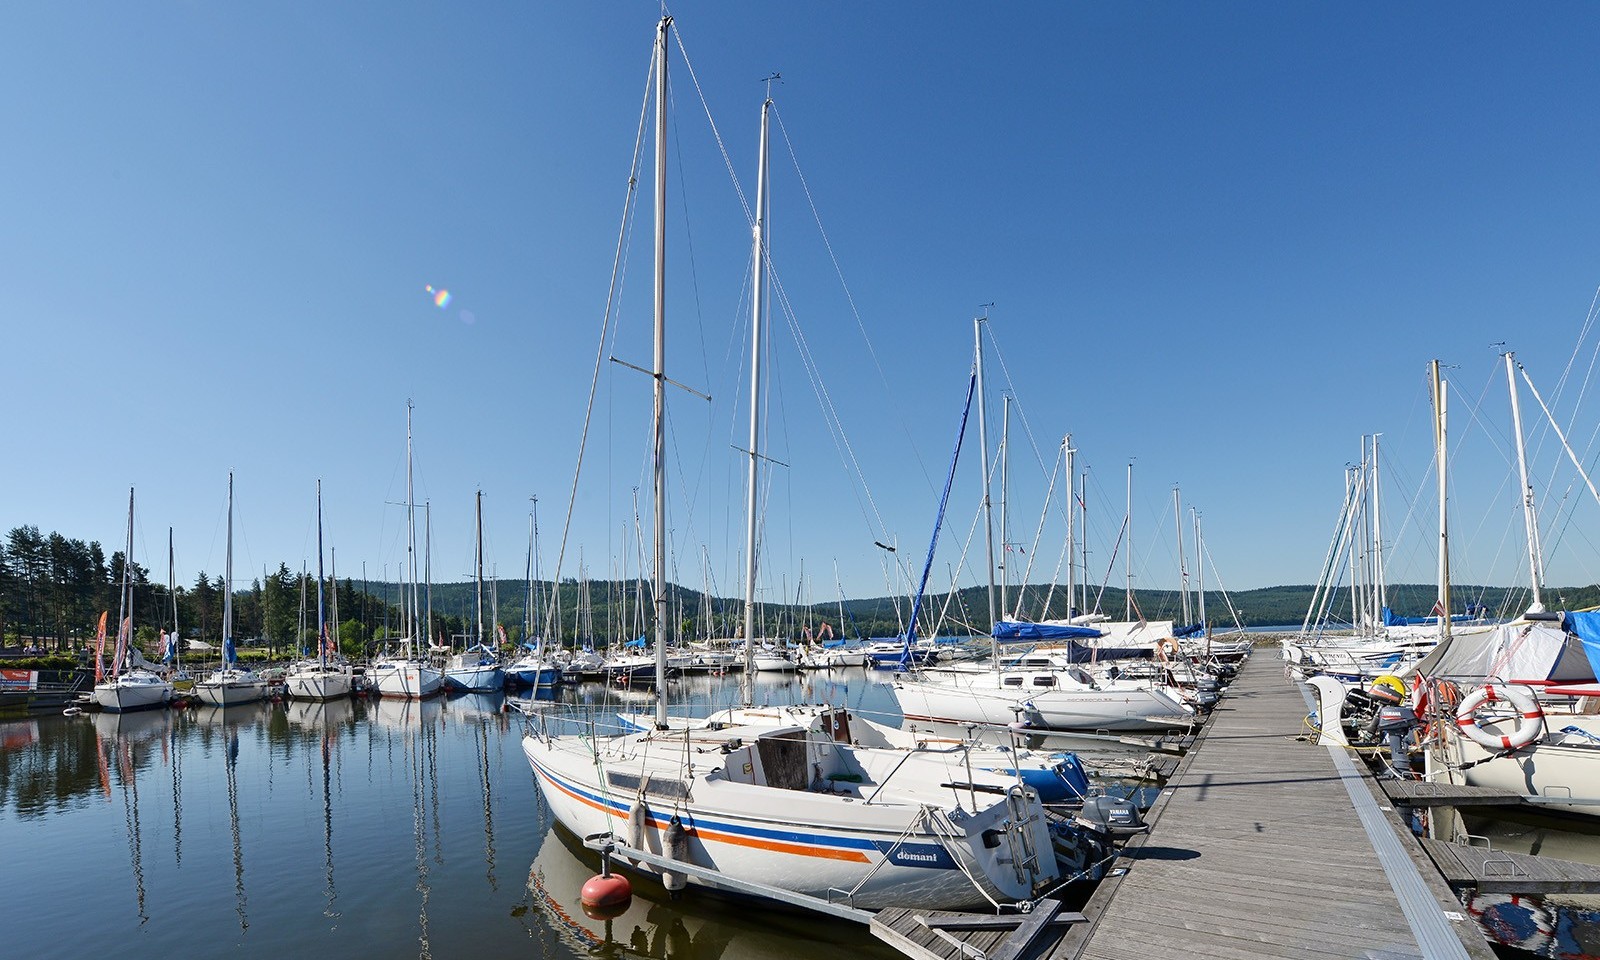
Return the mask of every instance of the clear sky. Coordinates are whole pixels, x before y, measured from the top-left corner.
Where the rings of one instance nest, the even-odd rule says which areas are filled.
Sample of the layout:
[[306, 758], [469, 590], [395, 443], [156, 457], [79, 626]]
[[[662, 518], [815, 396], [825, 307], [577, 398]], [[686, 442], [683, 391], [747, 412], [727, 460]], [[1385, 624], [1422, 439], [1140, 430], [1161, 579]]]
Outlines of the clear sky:
[[[695, 2], [673, 8], [698, 90], [673, 42], [668, 375], [714, 397], [672, 391], [669, 447], [674, 580], [739, 593], [748, 369], [749, 227], [705, 114], [709, 110], [745, 194], [753, 199], [761, 79], [776, 71], [772, 257], [788, 308], [774, 314], [765, 452], [776, 460], [767, 497], [763, 594], [833, 598], [835, 562], [849, 596], [895, 592], [876, 539], [920, 567], [972, 357], [972, 318], [989, 303], [990, 445], [998, 446], [1001, 387], [1013, 392], [1008, 526], [1043, 580], [1055, 573], [1064, 530], [1058, 507], [1032, 547], [1059, 438], [1069, 431], [1089, 474], [1091, 580], [1105, 579], [1124, 512], [1126, 464], [1134, 462], [1134, 558], [1140, 586], [1176, 585], [1171, 487], [1203, 514], [1209, 555], [1229, 589], [1314, 580], [1363, 434], [1383, 432], [1390, 579], [1431, 580], [1436, 560], [1426, 362], [1450, 364], [1456, 571], [1465, 582], [1526, 580], [1499, 340], [1516, 350], [1589, 464], [1600, 408], [1582, 392], [1598, 339], [1584, 327], [1600, 276], [1600, 8], [1584, 4], [905, 4]], [[6, 134], [0, 156], [0, 269], [6, 418], [0, 520], [120, 545], [127, 487], [139, 490], [136, 556], [164, 576], [163, 539], [175, 527], [180, 580], [222, 570], [226, 473], [237, 473], [236, 577], [247, 583], [266, 563], [315, 564], [314, 483], [323, 479], [327, 537], [344, 575], [394, 576], [403, 558], [405, 401], [415, 406], [417, 499], [433, 503], [434, 579], [462, 579], [472, 568], [472, 493], [484, 490], [487, 564], [505, 578], [522, 574], [531, 495], [539, 495], [543, 574], [555, 565], [660, 7], [647, 3], [382, 4], [59, 3], [12, 6], [0, 34]], [[648, 378], [604, 364], [564, 574], [634, 573], [633, 487], [648, 536]], [[1553, 583], [1600, 579], [1596, 506], [1524, 393]], [[649, 366], [650, 236], [648, 198], [637, 209], [609, 354]], [[947, 586], [978, 509], [976, 458], [964, 459], [932, 584]], [[963, 582], [982, 577], [977, 538]]]

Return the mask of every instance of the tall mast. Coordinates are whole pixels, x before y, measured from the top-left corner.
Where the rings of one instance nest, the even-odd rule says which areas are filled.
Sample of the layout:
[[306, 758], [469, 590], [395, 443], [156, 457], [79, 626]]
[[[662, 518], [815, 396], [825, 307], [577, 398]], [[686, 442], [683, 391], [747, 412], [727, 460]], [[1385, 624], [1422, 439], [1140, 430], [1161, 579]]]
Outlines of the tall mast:
[[227, 538], [225, 556], [223, 633], [224, 667], [230, 666], [236, 659], [236, 652], [232, 635], [232, 552], [233, 506], [233, 475], [230, 470], [228, 484]]
[[330, 634], [328, 645], [330, 653], [338, 653], [340, 619], [338, 598], [339, 594], [337, 573], [336, 548], [330, 548], [330, 581], [332, 588], [332, 603], [330, 629]]
[[408, 536], [407, 551], [407, 574], [410, 585], [410, 603], [406, 606], [405, 619], [405, 629], [409, 642], [414, 643], [419, 634], [417, 616], [420, 610], [417, 591], [417, 573], [413, 468], [412, 414], [413, 407], [412, 400], [407, 400], [407, 421], [406, 444], [407, 455], [406, 500]]
[[1187, 627], [1191, 624], [1190, 617], [1191, 609], [1189, 593], [1188, 573], [1184, 548], [1183, 529], [1181, 510], [1181, 497], [1179, 488], [1176, 484], [1173, 491], [1174, 499], [1174, 513], [1179, 564], [1182, 626]]
[[317, 609], [319, 661], [325, 670], [326, 665], [328, 636], [324, 605], [323, 535], [322, 518], [321, 483], [319, 478], [317, 482], [317, 515], [318, 561]]
[[1087, 504], [1087, 470], [1084, 470], [1080, 479], [1078, 507], [1080, 511], [1080, 543], [1082, 558], [1082, 569], [1084, 574], [1081, 586], [1081, 597], [1080, 610], [1081, 614], [1088, 614], [1088, 596], [1090, 575], [1088, 564], [1089, 550], [1088, 541]]
[[[131, 577], [133, 538], [134, 488], [130, 486], [127, 535], [119, 597], [119, 611], [117, 623], [117, 641], [112, 668], [112, 679], [119, 678], [127, 651], [127, 644], [133, 635], [131, 622], [132, 612], [132, 598]], [[125, 622], [128, 628], [124, 632]]]
[[1364, 482], [1365, 436], [1362, 440], [1362, 467], [1346, 467], [1352, 484], [1351, 517], [1347, 527], [1348, 557], [1350, 580], [1351, 626], [1359, 630], [1361, 605], [1359, 589], [1360, 573], [1358, 558], [1364, 536], [1359, 530], [1362, 520], [1362, 505], [1365, 494]]
[[1191, 508], [1197, 559], [1198, 615], [1202, 629], [1209, 642], [1210, 630], [1206, 620], [1204, 578], [1204, 551], [1201, 533], [1200, 517], [1197, 511]]
[[1451, 607], [1448, 537], [1447, 492], [1448, 466], [1446, 418], [1447, 414], [1447, 383], [1441, 379], [1439, 360], [1433, 360], [1430, 364], [1436, 447], [1436, 469], [1438, 482], [1439, 551], [1437, 608], [1439, 615], [1441, 641], [1448, 640], [1451, 634], [1450, 612]]
[[[533, 543], [533, 576], [535, 584], [539, 582], [540, 572], [540, 565], [537, 518], [537, 504], [538, 498], [536, 495], [531, 498], [533, 506], [532, 511]], [[538, 638], [536, 651], [542, 658], [546, 641], [545, 632], [541, 631]], [[542, 585], [534, 593], [536, 605], [543, 608]], [[552, 619], [546, 622], [554, 623], [553, 614]], [[552, 605], [555, 599], [553, 594]]]
[[[524, 630], [523, 642], [526, 643], [532, 640], [534, 613], [533, 562], [534, 544], [534, 514], [530, 510], [530, 526], [527, 561], [525, 569], [526, 583]], [[537, 497], [531, 498], [536, 507]]]
[[425, 617], [423, 629], [420, 635], [425, 641], [423, 648], [424, 653], [432, 644], [431, 587], [431, 501], [424, 502], [425, 525], [424, 575], [425, 583]]
[[1535, 496], [1529, 480], [1521, 421], [1519, 395], [1514, 369], [1514, 353], [1509, 351], [1504, 355], [1510, 396], [1517, 456], [1520, 477], [1532, 596], [1528, 613], [1541, 613], [1546, 609], [1542, 601], [1542, 555], [1536, 511]]
[[1010, 610], [1008, 599], [1008, 558], [1010, 547], [1008, 536], [1008, 472], [1009, 450], [1009, 413], [1012, 397], [1008, 394], [1003, 394], [1002, 417], [1002, 428], [1000, 450], [1000, 515], [999, 532], [1000, 536], [999, 581], [999, 608], [1003, 616]]
[[761, 344], [764, 331], [767, 276], [765, 228], [769, 205], [769, 118], [772, 101], [769, 95], [762, 103], [758, 160], [758, 189], [753, 229], [753, 266], [750, 409], [747, 493], [746, 565], [743, 633], [745, 666], [742, 688], [744, 704], [749, 707], [753, 702], [753, 659], [756, 580], [758, 567], [758, 483], [760, 454]]
[[482, 538], [481, 489], [476, 493], [475, 504], [475, 622], [476, 641], [480, 646], [484, 641], [483, 601], [483, 561]]
[[654, 551], [653, 587], [655, 592], [656, 717], [658, 728], [665, 729], [667, 720], [666, 681], [667, 599], [665, 589], [666, 494], [664, 425], [665, 409], [665, 324], [667, 133], [667, 73], [668, 39], [672, 18], [664, 15], [659, 25], [656, 45], [655, 220], [653, 394]]
[[989, 471], [982, 343], [984, 317], [974, 318], [975, 350], [974, 359], [979, 418], [980, 450], [980, 461], [982, 472], [982, 502], [984, 517], [986, 555], [987, 591], [991, 649], [991, 656], [996, 672], [1001, 668], [997, 641], [994, 636], [994, 628], [997, 618], [995, 579], [995, 558], [993, 538], [992, 509], [989, 484]]
[[[173, 654], [175, 670], [181, 670], [181, 649], [182, 643], [178, 625], [178, 606], [175, 588], [175, 566], [173, 542], [173, 530], [169, 525], [169, 597], [172, 603], [172, 612], [173, 616], [171, 646]], [[263, 584], [263, 596], [265, 588], [265, 578]]]
[[1131, 459], [1127, 466], [1127, 500], [1125, 518], [1125, 539], [1126, 551], [1125, 562], [1126, 580], [1125, 603], [1125, 620], [1132, 622], [1133, 616], [1133, 555], [1132, 514], [1133, 464]]
[[1381, 523], [1381, 481], [1379, 447], [1380, 434], [1374, 433], [1372, 437], [1372, 457], [1371, 476], [1372, 506], [1374, 595], [1373, 602], [1375, 631], [1384, 625], [1383, 610], [1388, 607], [1386, 592], [1386, 575], [1383, 563], [1383, 549]]
[[1067, 555], [1067, 619], [1071, 619], [1073, 606], [1075, 599], [1075, 567], [1076, 559], [1074, 553], [1075, 536], [1074, 523], [1076, 508], [1074, 461], [1075, 450], [1072, 446], [1071, 434], [1066, 434], [1063, 440], [1067, 486], [1068, 504], [1066, 513], [1067, 535], [1066, 551]]

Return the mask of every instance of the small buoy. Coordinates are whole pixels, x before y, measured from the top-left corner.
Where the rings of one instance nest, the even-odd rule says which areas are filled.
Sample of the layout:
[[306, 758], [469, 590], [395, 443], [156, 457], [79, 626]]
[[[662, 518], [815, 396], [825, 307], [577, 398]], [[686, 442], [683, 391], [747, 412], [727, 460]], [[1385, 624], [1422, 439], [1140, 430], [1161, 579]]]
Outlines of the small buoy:
[[76, 716], [82, 714], [83, 712], [82, 708], [74, 706], [69, 706], [63, 710], [63, 716]]
[[631, 886], [627, 878], [618, 873], [605, 873], [593, 877], [584, 883], [580, 893], [580, 901], [586, 915], [594, 919], [605, 919], [616, 916], [625, 911], [631, 902], [632, 893]]

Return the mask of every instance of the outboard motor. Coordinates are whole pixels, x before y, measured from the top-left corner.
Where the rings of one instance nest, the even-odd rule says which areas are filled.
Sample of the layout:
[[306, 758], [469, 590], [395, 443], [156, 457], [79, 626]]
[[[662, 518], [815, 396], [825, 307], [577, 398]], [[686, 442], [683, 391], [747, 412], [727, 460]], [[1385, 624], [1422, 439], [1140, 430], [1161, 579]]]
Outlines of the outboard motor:
[[1371, 725], [1375, 734], [1387, 736], [1390, 765], [1396, 772], [1409, 767], [1410, 761], [1406, 743], [1412, 730], [1418, 725], [1418, 720], [1413, 710], [1407, 705], [1386, 706], [1380, 708], [1374, 717]]
[[1150, 827], [1142, 819], [1136, 806], [1129, 800], [1107, 796], [1097, 796], [1086, 799], [1081, 809], [1074, 819], [1074, 823], [1104, 836], [1118, 838], [1131, 836], [1147, 832]]

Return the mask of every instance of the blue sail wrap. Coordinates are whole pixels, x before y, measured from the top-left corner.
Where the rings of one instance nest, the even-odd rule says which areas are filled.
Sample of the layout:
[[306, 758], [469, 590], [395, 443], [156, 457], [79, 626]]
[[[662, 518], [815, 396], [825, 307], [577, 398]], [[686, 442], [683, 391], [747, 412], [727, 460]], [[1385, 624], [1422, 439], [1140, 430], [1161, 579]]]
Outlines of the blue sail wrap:
[[915, 640], [917, 623], [924, 597], [958, 462], [976, 388], [978, 371], [975, 363], [971, 374], [957, 438], [944, 485], [926, 558], [904, 640], [903, 665], [909, 665], [911, 658], [911, 643]]
[[1001, 620], [995, 624], [992, 633], [993, 639], [1004, 642], [1079, 639], [1091, 639], [1105, 636], [1103, 632], [1091, 627], [1072, 625], [1048, 624]]

